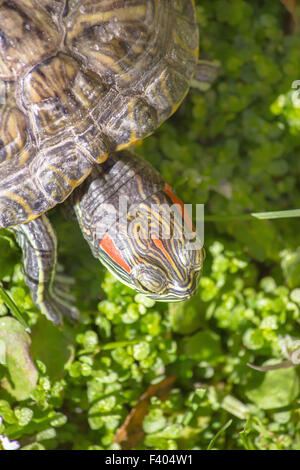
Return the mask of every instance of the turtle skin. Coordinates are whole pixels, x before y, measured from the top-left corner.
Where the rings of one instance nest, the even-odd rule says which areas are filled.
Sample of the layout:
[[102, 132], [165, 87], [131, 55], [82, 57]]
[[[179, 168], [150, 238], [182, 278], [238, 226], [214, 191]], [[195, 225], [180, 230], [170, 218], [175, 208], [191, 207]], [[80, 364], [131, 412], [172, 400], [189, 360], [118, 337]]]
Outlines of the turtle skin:
[[187, 93], [194, 71], [197, 58], [198, 34], [193, 0], [0, 0], [0, 142], [0, 227], [13, 227], [33, 220], [64, 200], [85, 180], [95, 166], [104, 162], [111, 153], [121, 150], [150, 134], [175, 111]]

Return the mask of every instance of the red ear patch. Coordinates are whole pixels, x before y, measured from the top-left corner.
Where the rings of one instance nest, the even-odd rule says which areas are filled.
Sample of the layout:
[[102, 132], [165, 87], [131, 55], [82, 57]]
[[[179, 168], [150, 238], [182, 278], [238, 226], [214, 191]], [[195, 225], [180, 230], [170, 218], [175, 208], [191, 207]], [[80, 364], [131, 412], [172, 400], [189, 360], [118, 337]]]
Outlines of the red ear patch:
[[100, 243], [101, 248], [104, 250], [113, 261], [129, 273], [130, 273], [131, 269], [130, 268], [122, 256], [120, 251], [116, 246], [111, 238], [106, 234], [103, 238]]
[[183, 216], [185, 222], [191, 231], [192, 230], [194, 233], [194, 229], [192, 221], [187, 211], [185, 210], [183, 202], [172, 192], [170, 187], [168, 183], [166, 183], [164, 188], [164, 192], [168, 195], [174, 204], [178, 204], [181, 208], [181, 216]]

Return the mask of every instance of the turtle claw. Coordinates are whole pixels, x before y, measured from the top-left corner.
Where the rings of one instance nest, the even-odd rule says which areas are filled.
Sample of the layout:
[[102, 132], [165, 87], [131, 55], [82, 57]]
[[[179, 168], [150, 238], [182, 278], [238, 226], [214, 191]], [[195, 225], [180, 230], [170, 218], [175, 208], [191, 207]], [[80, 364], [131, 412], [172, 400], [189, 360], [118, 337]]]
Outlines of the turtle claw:
[[76, 300], [75, 296], [63, 285], [59, 283], [55, 283], [55, 286], [53, 290], [53, 296], [58, 298], [62, 300], [60, 301], [66, 302], [70, 304], [74, 304]]
[[54, 323], [62, 326], [63, 322], [63, 318], [67, 318], [74, 322], [77, 322], [79, 318], [79, 311], [74, 305], [76, 300], [75, 296], [70, 291], [71, 279], [73, 284], [74, 283], [73, 279], [61, 274], [56, 274], [54, 283], [52, 283], [44, 289], [42, 301], [37, 304], [43, 314]]
[[[63, 268], [60, 264], [60, 271], [55, 277], [55, 281], [53, 285], [49, 288], [47, 296], [47, 301], [48, 302], [44, 302], [44, 306], [47, 303], [47, 311], [46, 315], [48, 318], [51, 311], [51, 320], [57, 323], [62, 324], [62, 317], [66, 317], [73, 321], [77, 322], [79, 318], [79, 313], [78, 309], [74, 306], [76, 299], [74, 295], [70, 291], [70, 286], [76, 282], [72, 277], [63, 274]], [[55, 320], [53, 317], [53, 312], [57, 312]]]
[[41, 311], [46, 317], [52, 321], [57, 324], [62, 325], [63, 321], [63, 317], [68, 318], [73, 321], [78, 321], [79, 317], [79, 313], [78, 309], [74, 306], [75, 300], [75, 296], [70, 292], [69, 287], [66, 283], [60, 282], [56, 282], [56, 279], [54, 285], [48, 287], [43, 296], [43, 300], [38, 305]]
[[62, 269], [61, 268], [59, 272], [57, 271], [55, 278], [56, 283], [58, 283], [66, 285], [74, 285], [75, 283], [75, 279], [72, 277], [65, 274], [64, 273]]
[[45, 215], [41, 216], [26, 224], [21, 224], [15, 230], [18, 242], [23, 251], [23, 265], [26, 283], [30, 289], [33, 300], [42, 313], [51, 321], [59, 325], [63, 325], [63, 316], [73, 321], [77, 321], [79, 317], [79, 312], [74, 306], [75, 302], [75, 298], [70, 291], [70, 286], [75, 283], [72, 278], [65, 276], [63, 266], [57, 262], [56, 253], [57, 239], [50, 223]]
[[56, 324], [61, 325], [63, 324], [63, 317], [68, 318], [73, 321], [78, 321], [79, 317], [79, 313], [78, 309], [71, 304], [66, 300], [58, 296], [56, 292], [51, 294], [48, 292], [42, 302], [38, 304], [38, 306], [43, 314], [50, 320]]

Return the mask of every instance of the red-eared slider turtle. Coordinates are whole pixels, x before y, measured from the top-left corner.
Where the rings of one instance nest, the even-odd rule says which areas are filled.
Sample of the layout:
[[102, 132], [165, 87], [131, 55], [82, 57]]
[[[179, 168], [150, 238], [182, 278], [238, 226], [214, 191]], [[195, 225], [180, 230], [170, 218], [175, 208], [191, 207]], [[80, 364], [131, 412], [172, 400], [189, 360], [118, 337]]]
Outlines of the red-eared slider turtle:
[[180, 221], [171, 217], [169, 238], [144, 231], [156, 220], [161, 224], [166, 223], [170, 206], [179, 202], [157, 172], [148, 163], [124, 149], [152, 132], [175, 111], [187, 93], [197, 61], [198, 34], [193, 0], [0, 0], [0, 79], [4, 90], [0, 115], [0, 228], [12, 228], [22, 249], [26, 281], [36, 304], [47, 317], [55, 322], [61, 322], [61, 315], [76, 316], [76, 310], [67, 304], [63, 289], [55, 279], [56, 253], [56, 235], [45, 213], [67, 198], [72, 203], [84, 236], [96, 257], [122, 281], [131, 287], [158, 300], [174, 301], [186, 299], [195, 292], [202, 263], [201, 250], [187, 249], [187, 236], [174, 236]]

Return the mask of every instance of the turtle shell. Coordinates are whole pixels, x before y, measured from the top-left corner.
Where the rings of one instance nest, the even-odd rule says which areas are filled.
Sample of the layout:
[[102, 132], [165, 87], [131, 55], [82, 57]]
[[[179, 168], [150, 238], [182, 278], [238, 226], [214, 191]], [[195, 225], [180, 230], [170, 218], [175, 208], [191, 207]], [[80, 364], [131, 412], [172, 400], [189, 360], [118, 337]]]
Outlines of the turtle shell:
[[95, 164], [101, 164], [111, 152], [118, 151], [149, 135], [174, 112], [186, 94], [193, 74], [197, 57], [198, 35], [193, 0], [0, 0], [0, 227], [9, 227], [30, 221], [64, 200], [88, 175]]

